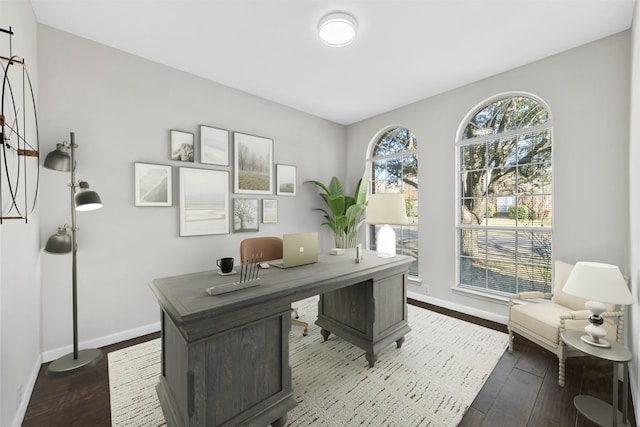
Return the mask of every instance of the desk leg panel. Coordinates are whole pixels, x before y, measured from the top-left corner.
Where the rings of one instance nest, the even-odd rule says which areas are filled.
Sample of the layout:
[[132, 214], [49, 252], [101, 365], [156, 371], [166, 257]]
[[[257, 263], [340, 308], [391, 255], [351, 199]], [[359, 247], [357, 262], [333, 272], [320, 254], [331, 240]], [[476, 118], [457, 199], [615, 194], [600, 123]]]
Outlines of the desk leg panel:
[[[290, 328], [290, 311], [288, 307], [286, 311], [227, 330], [221, 331], [187, 344], [169, 319], [165, 319], [163, 335], [164, 363], [164, 375], [158, 388], [162, 395], [163, 413], [168, 414], [177, 414], [177, 425], [201, 426], [248, 425], [266, 425], [285, 415], [295, 404], [292, 394], [288, 339]], [[177, 350], [171, 349], [175, 345]]]
[[332, 333], [361, 348], [367, 352], [367, 359], [372, 367], [377, 357], [377, 353], [386, 346], [394, 342], [400, 347], [405, 334], [410, 331], [407, 318], [406, 295], [406, 274], [397, 274], [385, 278], [367, 281], [326, 293], [321, 295], [318, 305], [318, 317], [316, 324], [321, 327], [325, 339]]

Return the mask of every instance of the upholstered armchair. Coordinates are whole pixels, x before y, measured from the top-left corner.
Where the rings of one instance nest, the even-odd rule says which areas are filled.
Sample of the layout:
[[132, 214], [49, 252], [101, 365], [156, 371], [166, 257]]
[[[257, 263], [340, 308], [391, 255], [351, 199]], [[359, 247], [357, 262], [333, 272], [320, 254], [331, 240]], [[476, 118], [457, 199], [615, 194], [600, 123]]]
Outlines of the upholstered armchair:
[[[586, 300], [564, 293], [562, 289], [574, 266], [560, 261], [555, 261], [554, 288], [553, 293], [527, 292], [514, 295], [510, 298], [508, 327], [509, 337], [509, 351], [513, 352], [514, 334], [521, 336], [557, 355], [559, 362], [559, 386], [565, 386], [565, 362], [568, 357], [585, 355], [571, 347], [566, 346], [560, 337], [561, 333], [566, 330], [582, 330], [589, 322], [590, 311], [585, 309]], [[605, 321], [603, 325], [607, 331], [608, 340], [622, 341], [624, 306], [615, 311], [616, 307], [607, 304], [607, 311], [601, 315]]]

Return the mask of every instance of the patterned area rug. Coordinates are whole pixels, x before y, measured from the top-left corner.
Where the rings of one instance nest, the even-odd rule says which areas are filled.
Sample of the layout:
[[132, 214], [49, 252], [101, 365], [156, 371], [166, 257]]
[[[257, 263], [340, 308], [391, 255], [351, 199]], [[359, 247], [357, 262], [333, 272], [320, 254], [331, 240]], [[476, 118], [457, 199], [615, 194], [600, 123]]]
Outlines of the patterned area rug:
[[[301, 328], [293, 326], [290, 336], [290, 349], [294, 396], [299, 405], [288, 414], [288, 426], [333, 426], [338, 427], [362, 425], [391, 426], [397, 425], [451, 427], [458, 424], [507, 347], [508, 335], [409, 305], [409, 324], [412, 329], [400, 350], [393, 343], [381, 352], [374, 368], [369, 369], [362, 350], [333, 335], [324, 343], [318, 327], [313, 324], [317, 310], [317, 296], [295, 303], [302, 319], [310, 324], [309, 335], [303, 338]], [[121, 427], [165, 425], [155, 388], [160, 374], [160, 339], [119, 350], [108, 354], [112, 425]]]

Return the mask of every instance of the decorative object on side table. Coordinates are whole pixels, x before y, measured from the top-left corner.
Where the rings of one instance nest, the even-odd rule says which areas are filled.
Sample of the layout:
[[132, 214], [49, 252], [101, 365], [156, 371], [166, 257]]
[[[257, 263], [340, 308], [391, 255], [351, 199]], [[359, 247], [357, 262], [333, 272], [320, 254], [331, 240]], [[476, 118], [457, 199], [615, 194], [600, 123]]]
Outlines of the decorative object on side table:
[[77, 280], [77, 254], [76, 233], [78, 229], [76, 225], [76, 210], [81, 211], [94, 210], [102, 207], [101, 199], [95, 191], [89, 189], [88, 183], [84, 181], [76, 182], [75, 173], [75, 135], [71, 131], [70, 138], [70, 143], [65, 142], [56, 146], [56, 150], [48, 154], [43, 164], [44, 168], [65, 172], [70, 172], [71, 206], [71, 226], [66, 225], [59, 227], [57, 232], [48, 239], [44, 250], [49, 253], [56, 254], [72, 253], [72, 298], [73, 320], [73, 353], [64, 356], [49, 364], [46, 373], [47, 377], [59, 377], [69, 375], [95, 366], [103, 357], [103, 353], [98, 349], [88, 349], [78, 350]]
[[602, 326], [603, 320], [600, 314], [606, 311], [606, 307], [603, 303], [622, 305], [628, 305], [634, 302], [625, 280], [617, 266], [609, 264], [590, 262], [577, 262], [571, 272], [563, 289], [566, 293], [587, 299], [586, 307], [593, 313], [589, 318], [590, 324], [585, 327], [588, 336], [583, 335], [582, 340], [590, 345], [607, 348], [611, 346], [609, 342], [603, 339], [606, 335], [606, 331]]
[[389, 224], [400, 225], [408, 223], [408, 217], [406, 213], [406, 207], [404, 195], [401, 193], [374, 193], [369, 196], [365, 222], [369, 224], [384, 224], [376, 233], [376, 247], [378, 256], [383, 257], [396, 257], [396, 234]]
[[[612, 362], [613, 366], [613, 389], [612, 406], [592, 396], [580, 395], [574, 397], [574, 406], [584, 417], [600, 426], [631, 426], [627, 417], [628, 407], [629, 382], [628, 377], [628, 363], [632, 358], [631, 352], [621, 344], [614, 342], [607, 348], [592, 345], [584, 340], [582, 331], [568, 330], [561, 334], [562, 340], [568, 345], [593, 357]], [[618, 410], [618, 372], [620, 363], [624, 365], [623, 374], [623, 392], [622, 412]], [[617, 421], [621, 419], [621, 424]]]

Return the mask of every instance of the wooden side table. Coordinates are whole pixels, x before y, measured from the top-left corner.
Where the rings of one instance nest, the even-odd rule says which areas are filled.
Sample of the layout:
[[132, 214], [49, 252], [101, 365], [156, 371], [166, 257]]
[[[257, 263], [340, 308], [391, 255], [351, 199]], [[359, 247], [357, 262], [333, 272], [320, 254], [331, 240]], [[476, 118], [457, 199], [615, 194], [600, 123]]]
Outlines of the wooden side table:
[[[561, 338], [568, 345], [590, 356], [609, 361], [613, 363], [613, 405], [610, 405], [603, 401], [591, 396], [579, 395], [574, 398], [574, 405], [579, 412], [589, 420], [601, 426], [630, 426], [627, 416], [628, 406], [628, 367], [627, 363], [632, 359], [632, 354], [627, 348], [616, 342], [611, 342], [611, 348], [606, 348], [596, 347], [582, 341], [581, 337], [586, 332], [570, 330], [562, 333]], [[621, 362], [624, 368], [623, 387], [623, 402], [622, 413], [618, 409], [618, 366]], [[617, 421], [621, 419], [621, 424]]]

